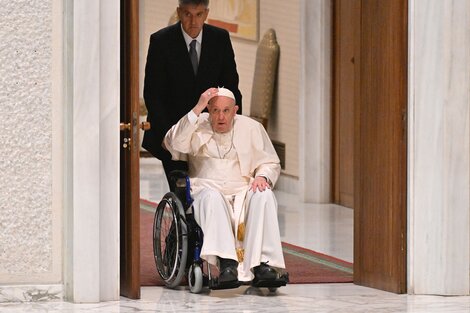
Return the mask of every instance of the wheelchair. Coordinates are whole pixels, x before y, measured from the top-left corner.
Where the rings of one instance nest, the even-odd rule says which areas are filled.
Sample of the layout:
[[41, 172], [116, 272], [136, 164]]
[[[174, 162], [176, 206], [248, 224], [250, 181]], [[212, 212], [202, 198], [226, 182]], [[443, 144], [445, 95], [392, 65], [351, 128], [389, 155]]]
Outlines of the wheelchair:
[[[186, 275], [190, 291], [194, 293], [200, 293], [205, 286], [212, 290], [238, 288], [243, 283], [238, 281], [228, 284], [218, 284], [218, 277], [211, 276], [211, 268], [209, 264], [201, 259], [200, 254], [204, 237], [201, 229], [194, 218], [192, 207], [193, 200], [190, 193], [190, 179], [184, 171], [173, 171], [170, 176], [173, 192], [166, 193], [158, 205], [154, 216], [153, 233], [153, 250], [157, 270], [167, 288], [177, 288]], [[275, 292], [278, 287], [287, 285], [288, 277], [282, 275], [279, 280], [271, 284], [253, 287], [267, 287], [271, 292]], [[206, 271], [202, 270], [205, 263]]]

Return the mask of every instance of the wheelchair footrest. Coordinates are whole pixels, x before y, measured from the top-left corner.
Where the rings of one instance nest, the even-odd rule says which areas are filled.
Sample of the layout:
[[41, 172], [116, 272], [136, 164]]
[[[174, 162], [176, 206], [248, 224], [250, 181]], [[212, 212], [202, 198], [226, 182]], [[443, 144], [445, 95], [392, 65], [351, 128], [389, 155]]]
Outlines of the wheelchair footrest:
[[230, 289], [232, 289], [240, 287], [242, 284], [242, 282], [238, 281], [239, 280], [230, 282], [219, 283], [217, 278], [211, 278], [213, 279], [209, 280], [209, 288], [213, 290]]

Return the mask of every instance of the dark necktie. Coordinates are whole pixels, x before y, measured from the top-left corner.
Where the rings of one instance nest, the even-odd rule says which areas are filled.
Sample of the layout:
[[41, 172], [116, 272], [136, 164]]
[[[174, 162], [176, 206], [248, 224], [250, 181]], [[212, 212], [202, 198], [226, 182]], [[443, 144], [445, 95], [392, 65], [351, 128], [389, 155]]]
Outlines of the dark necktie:
[[189, 53], [193, 69], [195, 75], [197, 74], [198, 64], [198, 58], [196, 50], [196, 45], [197, 41], [195, 40], [193, 40], [190, 44], [190, 46]]

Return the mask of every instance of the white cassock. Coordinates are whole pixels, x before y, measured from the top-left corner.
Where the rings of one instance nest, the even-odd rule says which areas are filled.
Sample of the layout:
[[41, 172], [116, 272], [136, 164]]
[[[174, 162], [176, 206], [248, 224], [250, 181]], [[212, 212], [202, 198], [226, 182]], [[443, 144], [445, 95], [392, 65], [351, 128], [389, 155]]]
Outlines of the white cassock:
[[[273, 187], [280, 174], [279, 159], [266, 132], [261, 124], [248, 117], [240, 115], [235, 116], [232, 130], [226, 133], [214, 133], [210, 124], [208, 113], [201, 113], [198, 117], [191, 111], [169, 130], [164, 139], [165, 145], [172, 155], [172, 160], [188, 160], [189, 174], [192, 188], [194, 215], [204, 234], [204, 240], [200, 256], [211, 264], [217, 265], [217, 257], [239, 260], [238, 277], [239, 281], [249, 281], [253, 279], [251, 268], [268, 261], [270, 266], [284, 269], [285, 265], [282, 250], [277, 215], [277, 202], [271, 189], [253, 192], [249, 190], [255, 176], [265, 176]], [[238, 233], [240, 223], [245, 225], [244, 237]], [[244, 251], [243, 256], [237, 255], [237, 251]]]

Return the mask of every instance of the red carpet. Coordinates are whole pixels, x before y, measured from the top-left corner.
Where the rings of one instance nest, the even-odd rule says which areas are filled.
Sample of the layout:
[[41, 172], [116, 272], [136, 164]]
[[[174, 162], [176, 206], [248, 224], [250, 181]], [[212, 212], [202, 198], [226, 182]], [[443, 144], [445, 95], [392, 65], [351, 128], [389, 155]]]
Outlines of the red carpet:
[[[286, 264], [286, 268], [289, 273], [290, 283], [294, 284], [311, 283], [335, 283], [352, 282], [352, 275], [353, 271], [351, 263], [329, 256], [320, 253], [283, 242], [283, 251]], [[164, 285], [159, 276], [156, 270], [153, 254], [152, 240], [153, 214], [156, 204], [145, 200], [141, 200], [141, 228], [140, 232], [141, 246], [141, 286], [147, 286]]]

